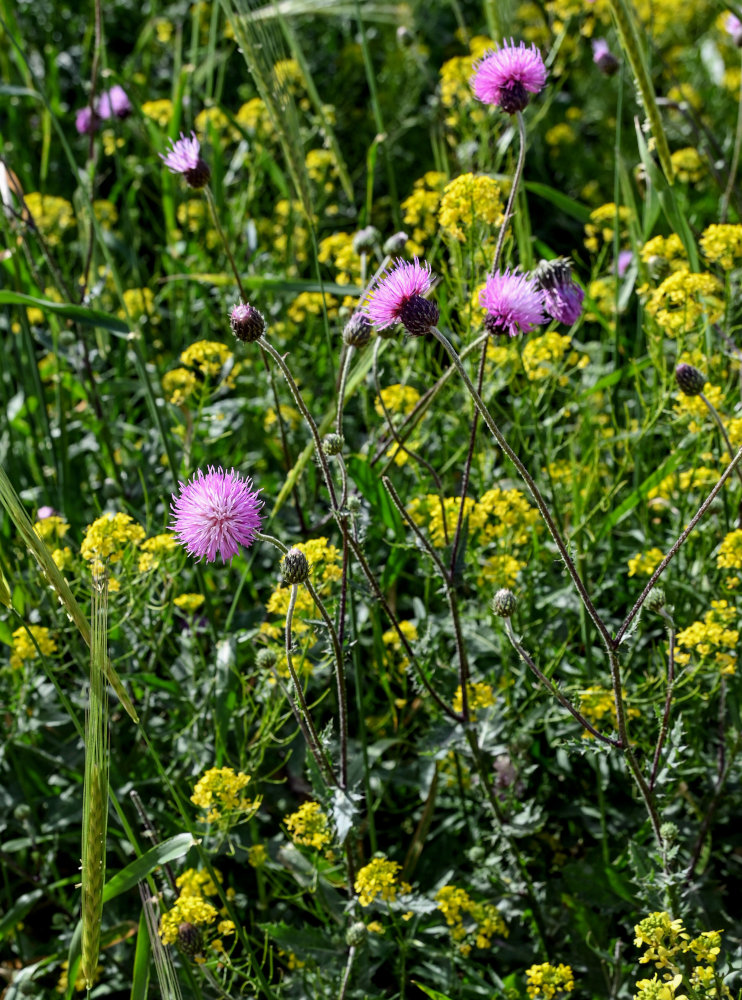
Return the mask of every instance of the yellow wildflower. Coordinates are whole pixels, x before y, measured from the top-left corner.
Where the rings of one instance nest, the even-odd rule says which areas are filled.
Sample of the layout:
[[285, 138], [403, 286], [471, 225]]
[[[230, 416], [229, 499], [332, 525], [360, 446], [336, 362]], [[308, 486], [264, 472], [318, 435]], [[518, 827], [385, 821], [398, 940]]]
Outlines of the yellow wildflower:
[[128, 544], [138, 545], [144, 538], [146, 533], [143, 527], [135, 523], [130, 515], [121, 512], [114, 514], [106, 514], [95, 520], [86, 530], [81, 547], [81, 556], [91, 563], [107, 559], [113, 564], [121, 559]]
[[385, 902], [393, 902], [396, 898], [399, 887], [397, 880], [397, 874], [402, 867], [396, 862], [390, 861], [384, 857], [376, 857], [358, 872], [355, 882], [355, 890], [358, 894], [360, 905], [366, 907], [378, 898]]
[[251, 801], [241, 793], [251, 780], [250, 775], [240, 772], [236, 772], [230, 766], [220, 768], [212, 768], [205, 772], [195, 785], [191, 800], [196, 805], [206, 811], [205, 821], [211, 823], [242, 813], [254, 812], [260, 805], [260, 798]]
[[486, 175], [477, 175], [466, 173], [454, 179], [446, 185], [441, 199], [439, 211], [439, 223], [446, 234], [462, 243], [478, 221], [490, 227], [501, 225], [503, 208], [499, 186], [494, 179]]
[[706, 259], [713, 263], [719, 263], [724, 270], [729, 270], [738, 265], [742, 257], [742, 224], [728, 225], [712, 224], [705, 229], [700, 239], [700, 245]]
[[180, 355], [181, 362], [185, 365], [196, 368], [207, 378], [216, 378], [233, 355], [227, 346], [220, 342], [202, 340], [189, 345]]
[[557, 967], [547, 963], [538, 965], [532, 965], [526, 972], [528, 996], [534, 1000], [550, 1000], [558, 992], [571, 992], [574, 988], [574, 977], [571, 967], [560, 963]]
[[183, 367], [179, 367], [166, 373], [162, 378], [162, 389], [167, 401], [173, 405], [182, 406], [198, 387], [199, 383], [194, 373]]
[[308, 801], [303, 803], [296, 812], [286, 817], [284, 821], [294, 842], [320, 850], [332, 842], [332, 837], [329, 820], [318, 802]]

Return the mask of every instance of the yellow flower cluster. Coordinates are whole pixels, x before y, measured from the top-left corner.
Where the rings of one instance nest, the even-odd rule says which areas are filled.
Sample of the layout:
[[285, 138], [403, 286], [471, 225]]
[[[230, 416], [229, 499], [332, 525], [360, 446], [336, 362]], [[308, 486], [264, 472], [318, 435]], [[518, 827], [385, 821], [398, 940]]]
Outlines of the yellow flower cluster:
[[686, 147], [671, 153], [671, 161], [676, 179], [682, 183], [696, 185], [700, 183], [707, 173], [707, 166], [695, 147]]
[[287, 317], [297, 324], [304, 323], [308, 315], [319, 316], [323, 314], [323, 308], [327, 310], [328, 319], [336, 318], [338, 311], [338, 299], [330, 294], [315, 292], [300, 292], [289, 306], [287, 310]]
[[654, 547], [629, 559], [628, 564], [629, 570], [628, 575], [633, 576], [640, 574], [651, 576], [651, 575], [664, 557], [664, 553], [661, 549]]
[[332, 837], [329, 820], [318, 802], [308, 801], [303, 803], [296, 812], [286, 817], [284, 821], [294, 842], [320, 850], [332, 842]]
[[528, 996], [534, 1000], [550, 1000], [559, 992], [568, 993], [574, 989], [574, 977], [571, 967], [561, 963], [557, 966], [546, 963], [538, 965], [532, 965], [526, 972]]
[[240, 134], [235, 130], [226, 114], [217, 105], [204, 109], [196, 115], [194, 122], [196, 132], [201, 135], [208, 135], [212, 130], [223, 141], [236, 140]]
[[159, 568], [162, 560], [167, 554], [178, 549], [178, 543], [173, 533], [162, 533], [145, 540], [140, 547], [142, 552], [140, 556], [138, 566], [139, 572], [144, 573]]
[[[482, 682], [467, 683], [468, 707], [473, 718], [477, 709], [491, 707], [495, 702], [495, 694], [492, 688], [489, 684]], [[460, 684], [455, 693], [453, 701], [453, 707], [455, 711], [459, 712], [463, 711], [462, 689]]]
[[300, 200], [281, 199], [274, 204], [275, 222], [273, 226], [272, 237], [273, 245], [276, 255], [283, 257], [285, 263], [291, 273], [296, 273], [296, 265], [307, 261], [310, 236], [308, 228], [304, 223], [304, 212]]
[[135, 324], [144, 317], [155, 323], [159, 322], [159, 316], [154, 309], [154, 294], [150, 288], [132, 288], [124, 291], [122, 295], [124, 306], [118, 313], [120, 317], [126, 319]]
[[737, 529], [726, 535], [719, 548], [717, 555], [717, 568], [739, 569], [742, 568], [742, 529]]
[[118, 213], [115, 205], [109, 200], [101, 199], [93, 201], [92, 205], [94, 214], [97, 220], [104, 229], [111, 230], [114, 228], [118, 220]]
[[313, 149], [308, 151], [305, 158], [305, 164], [308, 176], [315, 184], [319, 185], [326, 194], [332, 193], [335, 188], [334, 180], [339, 176], [335, 158], [331, 150], [325, 149]]
[[634, 1000], [688, 1000], [684, 993], [682, 999], [676, 992], [683, 982], [684, 974], [689, 977], [687, 982], [696, 998], [731, 998], [731, 992], [718, 975], [715, 964], [721, 952], [721, 931], [707, 931], [692, 939], [680, 919], [673, 919], [666, 911], [652, 913], [635, 926], [635, 946], [645, 949], [638, 961], [643, 964], [653, 962], [656, 969], [662, 971], [662, 979], [657, 976], [637, 982]]
[[176, 607], [184, 611], [188, 614], [194, 614], [203, 604], [205, 600], [203, 595], [195, 593], [187, 593], [174, 598], [173, 602]]
[[55, 515], [39, 520], [34, 525], [34, 530], [39, 537], [46, 542], [61, 540], [66, 534], [69, 528], [68, 522], [62, 517]]
[[[694, 651], [702, 661], [711, 661], [717, 665], [721, 673], [730, 675], [736, 673], [736, 649], [739, 639], [739, 629], [731, 626], [739, 624], [738, 610], [726, 600], [711, 601], [711, 608], [705, 615], [703, 620], [694, 622], [687, 628], [676, 634], [676, 646]], [[690, 661], [690, 653], [677, 652], [675, 657], [676, 663], [684, 665]]]
[[654, 318], [658, 325], [665, 334], [673, 337], [692, 331], [704, 316], [710, 323], [718, 321], [723, 314], [722, 287], [718, 279], [710, 273], [692, 273], [685, 266], [672, 273], [650, 294], [645, 306], [647, 313]]
[[213, 249], [220, 243], [219, 232], [213, 227], [210, 215], [204, 202], [191, 199], [180, 203], [177, 210], [177, 218], [179, 225], [192, 235], [197, 235], [199, 241], [206, 245], [207, 249]]
[[185, 402], [195, 391], [199, 384], [198, 377], [191, 371], [181, 366], [166, 373], [162, 378], [162, 389], [167, 401], [173, 405], [182, 406]]
[[[387, 650], [385, 660], [388, 667], [391, 662], [396, 662], [398, 670], [403, 674], [410, 662], [402, 652], [402, 642], [396, 629], [391, 628], [382, 634], [382, 641]], [[399, 620], [400, 630], [411, 645], [418, 638], [418, 631], [416, 625], [410, 620]]]
[[650, 264], [656, 260], [663, 260], [672, 271], [687, 267], [687, 255], [682, 241], [678, 235], [674, 233], [666, 237], [660, 235], [652, 238], [643, 244], [639, 252], [640, 259], [646, 264]]
[[152, 101], [146, 102], [141, 105], [141, 113], [152, 121], [161, 129], [166, 129], [170, 122], [173, 112], [173, 105], [171, 99], [159, 99]]
[[475, 902], [464, 889], [451, 885], [444, 885], [437, 893], [435, 898], [437, 907], [442, 913], [446, 921], [452, 941], [457, 944], [460, 952], [464, 955], [468, 955], [474, 945], [481, 949], [490, 949], [493, 936], [508, 937], [508, 927], [494, 904]]
[[361, 261], [360, 256], [353, 248], [353, 234], [346, 232], [337, 232], [324, 238], [319, 244], [318, 259], [320, 263], [332, 264], [335, 269], [336, 281], [340, 284], [360, 284]]
[[218, 376], [226, 363], [233, 357], [232, 353], [226, 345], [220, 342], [201, 340], [190, 345], [180, 354], [180, 359], [183, 365], [196, 368], [201, 372], [203, 376], [212, 379]]
[[[302, 419], [301, 414], [293, 407], [286, 404], [280, 404], [279, 410], [282, 421], [292, 430], [296, 430], [300, 426]], [[274, 407], [268, 407], [265, 412], [263, 423], [264, 430], [267, 432], [272, 430], [278, 423], [278, 416]]]
[[128, 544], [138, 545], [144, 538], [146, 533], [143, 527], [135, 523], [130, 515], [121, 512], [104, 515], [95, 520], [86, 530], [81, 547], [81, 557], [93, 564], [93, 569], [98, 572], [98, 564], [105, 559], [113, 563], [121, 560]]
[[407, 244], [408, 253], [420, 256], [424, 254], [424, 243], [437, 232], [438, 213], [443, 189], [446, 183], [446, 174], [435, 171], [429, 171], [414, 182], [412, 194], [402, 202], [401, 208], [405, 225], [412, 228], [411, 237]]
[[250, 866], [256, 869], [262, 867], [267, 863], [269, 856], [265, 845], [261, 844], [255, 844], [248, 848], [247, 855]]
[[265, 104], [261, 98], [255, 97], [245, 103], [239, 108], [235, 117], [237, 122], [247, 133], [264, 141], [274, 132], [269, 112]]
[[239, 814], [253, 813], [260, 807], [261, 797], [251, 800], [242, 794], [243, 789], [247, 786], [251, 779], [249, 775], [242, 772], [236, 772], [230, 766], [220, 768], [212, 768], [205, 772], [195, 785], [191, 800], [196, 805], [206, 811], [205, 822], [209, 823], [232, 819]]
[[703, 466], [698, 467], [678, 473], [674, 472], [665, 477], [646, 494], [650, 500], [657, 498], [670, 499], [680, 496], [686, 496], [692, 493], [707, 492], [719, 480], [719, 471]]
[[411, 413], [420, 398], [420, 393], [413, 386], [398, 384], [394, 384], [381, 389], [380, 396], [375, 397], [374, 408], [379, 417], [384, 417], [384, 406], [391, 415], [400, 414], [406, 415]]
[[591, 253], [597, 253], [601, 245], [601, 238], [603, 243], [612, 243], [614, 238], [614, 229], [617, 220], [619, 227], [619, 238], [622, 242], [626, 234], [625, 229], [630, 217], [630, 210], [625, 206], [617, 206], [613, 203], [607, 203], [590, 212], [590, 220], [585, 226], [585, 236], [584, 245]]
[[445, 234], [460, 242], [464, 242], [468, 235], [473, 232], [477, 222], [492, 227], [502, 225], [503, 207], [498, 183], [489, 176], [466, 173], [449, 182], [444, 189], [439, 208], [439, 223]]
[[475, 101], [470, 84], [475, 62], [495, 46], [491, 39], [483, 36], [474, 36], [469, 43], [469, 54], [459, 57], [454, 57], [443, 64], [440, 71], [440, 97], [442, 106], [447, 112], [445, 121], [449, 128], [455, 128], [465, 117], [475, 123], [481, 123], [487, 117], [484, 108]]
[[[530, 381], [540, 381], [557, 376], [559, 385], [564, 386], [568, 384], [568, 376], [563, 372], [558, 371], [571, 347], [571, 338], [567, 335], [561, 335], [555, 331], [548, 331], [540, 336], [529, 339], [522, 350], [523, 366]], [[589, 356], [572, 350], [566, 358], [566, 366], [583, 368], [589, 363]]]
[[48, 628], [31, 624], [27, 630], [23, 626], [12, 633], [13, 649], [10, 659], [10, 666], [17, 669], [26, 661], [35, 659], [39, 654], [34, 643], [28, 634], [30, 631], [42, 655], [47, 656], [57, 651], [58, 647]]
[[72, 204], [63, 198], [44, 194], [37, 192], [32, 192], [24, 196], [25, 205], [35, 224], [42, 233], [50, 246], [55, 246], [59, 244], [65, 232], [76, 225], [76, 221]]
[[[597, 728], [609, 717], [613, 730], [617, 730], [617, 717], [614, 694], [612, 689], [598, 686], [593, 686], [579, 691], [579, 710], [584, 717]], [[638, 709], [626, 706], [625, 700], [626, 692], [622, 691], [625, 711], [627, 718], [639, 717], [641, 713]], [[583, 738], [594, 738], [587, 729], [583, 733]]]
[[172, 945], [176, 942], [181, 924], [189, 924], [195, 926], [212, 924], [218, 916], [218, 911], [211, 903], [199, 896], [181, 895], [170, 910], [163, 914], [160, 920], [160, 935], [164, 945]]
[[706, 259], [712, 263], [719, 263], [724, 270], [729, 270], [738, 265], [742, 258], [742, 225], [736, 224], [715, 224], [707, 227], [700, 238], [700, 245]]
[[[477, 502], [467, 496], [464, 505], [464, 516], [469, 518], [469, 534], [481, 544], [489, 544], [504, 540], [511, 546], [527, 545], [539, 520], [538, 512], [529, 502], [525, 494], [516, 489], [506, 490], [496, 488], [485, 492]], [[423, 497], [415, 497], [407, 508], [416, 525], [427, 523], [432, 544], [438, 548], [446, 546], [446, 531], [449, 544], [452, 539], [461, 505], [461, 497], [447, 497], [443, 499], [443, 510], [439, 496], [429, 493]]]
[[[322, 537], [298, 544], [294, 546], [305, 555], [309, 563], [312, 582], [321, 592], [326, 585], [342, 578], [342, 552], [335, 546], [330, 544], [327, 537]], [[291, 592], [291, 588], [279, 584], [273, 591], [266, 606], [267, 613], [281, 616], [282, 624], [266, 622], [261, 626], [261, 633], [275, 640], [282, 635], [282, 628], [288, 609]], [[309, 592], [304, 586], [298, 590], [293, 619], [293, 631], [295, 636], [300, 637], [306, 635], [308, 640], [311, 626], [308, 620], [317, 618], [317, 609]]]
[[360, 905], [366, 907], [378, 898], [385, 902], [394, 902], [399, 890], [405, 891], [407, 888], [404, 884], [400, 885], [397, 880], [397, 874], [402, 867], [396, 862], [390, 861], [384, 857], [376, 857], [368, 864], [359, 870], [355, 882], [355, 890], [359, 897]]

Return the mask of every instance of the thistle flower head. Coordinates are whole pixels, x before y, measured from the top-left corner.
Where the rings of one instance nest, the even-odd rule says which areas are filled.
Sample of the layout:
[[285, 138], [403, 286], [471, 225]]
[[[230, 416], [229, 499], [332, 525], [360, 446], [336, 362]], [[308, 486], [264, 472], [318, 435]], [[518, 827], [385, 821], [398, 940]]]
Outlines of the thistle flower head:
[[683, 394], [689, 396], [697, 396], [702, 392], [707, 380], [705, 376], [700, 370], [689, 364], [685, 363], [681, 363], [676, 367], [675, 374], [676, 383]]
[[180, 483], [180, 493], [172, 497], [171, 509], [175, 518], [170, 526], [189, 554], [213, 563], [218, 552], [224, 563], [238, 553], [240, 545], [247, 547], [251, 545], [261, 524], [260, 509], [264, 503], [259, 498], [259, 491], [252, 491], [252, 481], [239, 475], [233, 469], [227, 472], [220, 468], [210, 467], [205, 475], [200, 469], [187, 484]]
[[533, 44], [528, 48], [522, 41], [517, 47], [512, 38], [510, 43], [505, 43], [486, 53], [482, 59], [476, 63], [470, 83], [478, 100], [497, 106], [509, 114], [524, 110], [529, 101], [529, 94], [537, 94], [545, 84], [547, 73], [541, 54]]
[[604, 75], [611, 76], [618, 70], [619, 64], [619, 60], [611, 51], [605, 38], [600, 38], [592, 40], [593, 56], [593, 61]]
[[513, 274], [507, 269], [503, 272], [497, 272], [489, 276], [484, 289], [480, 293], [480, 303], [487, 311], [485, 327], [492, 334], [509, 334], [512, 338], [519, 332], [528, 333], [536, 326], [544, 322], [544, 306], [542, 293], [530, 279], [523, 275]]
[[505, 618], [510, 618], [516, 609], [517, 605], [517, 601], [513, 592], [507, 588], [501, 588], [495, 595], [492, 602], [492, 610], [495, 615]]
[[345, 344], [360, 349], [367, 345], [371, 339], [372, 335], [372, 329], [371, 322], [366, 314], [362, 312], [355, 312], [350, 318], [344, 327], [342, 336]]
[[542, 292], [544, 305], [547, 313], [561, 323], [571, 325], [581, 316], [584, 291], [572, 280], [571, 264], [568, 259], [560, 257], [550, 261], [541, 260], [533, 275], [536, 284]]
[[189, 186], [197, 189], [206, 186], [211, 176], [210, 169], [200, 155], [200, 143], [193, 131], [190, 138], [181, 133], [177, 141], [170, 139], [171, 147], [165, 154], [159, 154], [170, 171], [174, 173], [183, 175]]
[[132, 111], [132, 105], [124, 89], [118, 83], [101, 95], [98, 109], [98, 113], [101, 119], [106, 120], [115, 117], [121, 119], [128, 117]]
[[248, 303], [239, 302], [232, 310], [230, 317], [230, 326], [235, 337], [239, 340], [245, 342], [254, 342], [260, 339], [265, 330], [265, 321], [263, 315], [255, 308]]
[[742, 47], [742, 23], [737, 16], [730, 12], [727, 15], [725, 22], [725, 28], [728, 34], [729, 34], [737, 47]]
[[76, 131], [81, 135], [88, 134], [92, 134], [96, 131], [99, 120], [97, 113], [88, 106], [85, 106], [76, 111], [75, 118], [75, 123]]
[[398, 259], [393, 266], [382, 274], [376, 286], [370, 292], [362, 309], [377, 329], [381, 330], [401, 322], [411, 335], [424, 335], [438, 322], [439, 312], [435, 303], [427, 300], [422, 296], [431, 288], [432, 280], [430, 265], [415, 258], [412, 263]]

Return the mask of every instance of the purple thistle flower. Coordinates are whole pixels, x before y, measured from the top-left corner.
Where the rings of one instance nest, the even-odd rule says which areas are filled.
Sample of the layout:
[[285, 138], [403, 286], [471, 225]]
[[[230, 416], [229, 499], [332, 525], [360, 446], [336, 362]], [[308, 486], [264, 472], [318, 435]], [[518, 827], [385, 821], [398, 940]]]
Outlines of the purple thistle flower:
[[197, 189], [205, 186], [209, 181], [211, 174], [208, 166], [200, 155], [200, 143], [193, 131], [190, 138], [181, 133], [178, 141], [170, 139], [171, 147], [165, 154], [158, 154], [172, 173], [182, 174], [189, 186]]
[[737, 47], [742, 47], [742, 23], [735, 15], [730, 12], [725, 21], [725, 28], [727, 32], [731, 37]]
[[611, 51], [605, 38], [602, 38], [592, 40], [593, 56], [593, 60], [603, 74], [607, 76], [613, 76], [618, 69], [619, 63], [617, 58]]
[[544, 307], [549, 315], [561, 323], [572, 325], [581, 316], [584, 290], [572, 280], [570, 261], [565, 258], [557, 258], [551, 261], [541, 260], [533, 275], [534, 281], [543, 294]]
[[414, 258], [413, 263], [398, 259], [393, 266], [381, 275], [375, 288], [371, 290], [363, 306], [363, 310], [377, 329], [381, 330], [401, 322], [411, 335], [424, 335], [438, 322], [439, 312], [437, 305], [422, 296], [431, 288], [433, 278], [429, 263]]
[[228, 472], [210, 467], [205, 475], [200, 469], [187, 484], [180, 483], [180, 493], [172, 497], [171, 509], [174, 516], [174, 522], [169, 526], [189, 554], [213, 563], [218, 552], [224, 563], [238, 553], [240, 545], [250, 547], [261, 524], [260, 508], [264, 505], [258, 496], [260, 491], [253, 491], [251, 478], [243, 478], [232, 469]]
[[547, 73], [540, 51], [532, 44], [529, 49], [522, 41], [518, 47], [511, 38], [510, 44], [506, 43], [487, 53], [475, 64], [470, 83], [478, 100], [501, 107], [505, 112], [512, 114], [525, 108], [529, 101], [529, 93], [537, 94], [545, 84]]
[[513, 274], [508, 269], [503, 272], [497, 272], [489, 276], [484, 289], [480, 293], [480, 303], [488, 312], [483, 324], [490, 334], [508, 334], [512, 338], [519, 332], [528, 333], [536, 326], [545, 321], [542, 293], [530, 279], [523, 275]]
[[76, 111], [75, 117], [75, 128], [79, 135], [92, 134], [96, 131], [99, 119], [97, 114], [88, 105]]
[[632, 250], [623, 250], [618, 253], [617, 268], [618, 277], [623, 277], [628, 269], [634, 256]]
[[112, 88], [101, 95], [100, 101], [98, 107], [98, 113], [101, 119], [106, 120], [114, 117], [123, 119], [129, 116], [132, 111], [132, 105], [125, 91], [120, 85], [116, 84]]

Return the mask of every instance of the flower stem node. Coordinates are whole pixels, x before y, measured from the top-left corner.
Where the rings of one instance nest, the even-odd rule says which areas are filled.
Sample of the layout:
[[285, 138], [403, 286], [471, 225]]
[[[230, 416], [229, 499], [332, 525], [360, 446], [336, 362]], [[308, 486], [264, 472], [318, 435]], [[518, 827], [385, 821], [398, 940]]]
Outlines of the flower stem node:
[[291, 585], [305, 583], [309, 577], [309, 563], [305, 554], [298, 548], [294, 547], [289, 550], [284, 557], [282, 563], [282, 572], [285, 583]]
[[507, 588], [501, 588], [495, 595], [492, 602], [492, 610], [495, 615], [504, 618], [510, 618], [516, 609], [517, 601], [513, 592]]
[[203, 938], [200, 930], [194, 924], [184, 922], [179, 925], [177, 934], [176, 943], [181, 952], [191, 957], [194, 957], [202, 952], [203, 948]]
[[328, 433], [325, 437], [322, 443], [322, 447], [325, 454], [329, 456], [334, 456], [341, 453], [344, 445], [344, 439], [342, 435], [335, 433]]
[[372, 325], [367, 315], [361, 312], [356, 312], [350, 318], [344, 328], [342, 334], [343, 340], [346, 345], [360, 349], [366, 346], [372, 338]]
[[675, 372], [676, 383], [683, 394], [690, 396], [696, 396], [701, 393], [706, 383], [707, 379], [698, 369], [691, 365], [683, 363], [677, 366]]
[[246, 343], [255, 342], [261, 338], [265, 331], [265, 319], [259, 311], [248, 303], [239, 302], [233, 309], [230, 316], [230, 326], [235, 337], [239, 340]]
[[361, 921], [356, 921], [348, 929], [346, 933], [346, 942], [349, 947], [357, 947], [363, 943], [367, 936], [367, 929], [365, 924]]
[[659, 613], [664, 607], [666, 603], [666, 597], [664, 589], [660, 587], [654, 587], [649, 593], [645, 601], [645, 607], [652, 612]]

